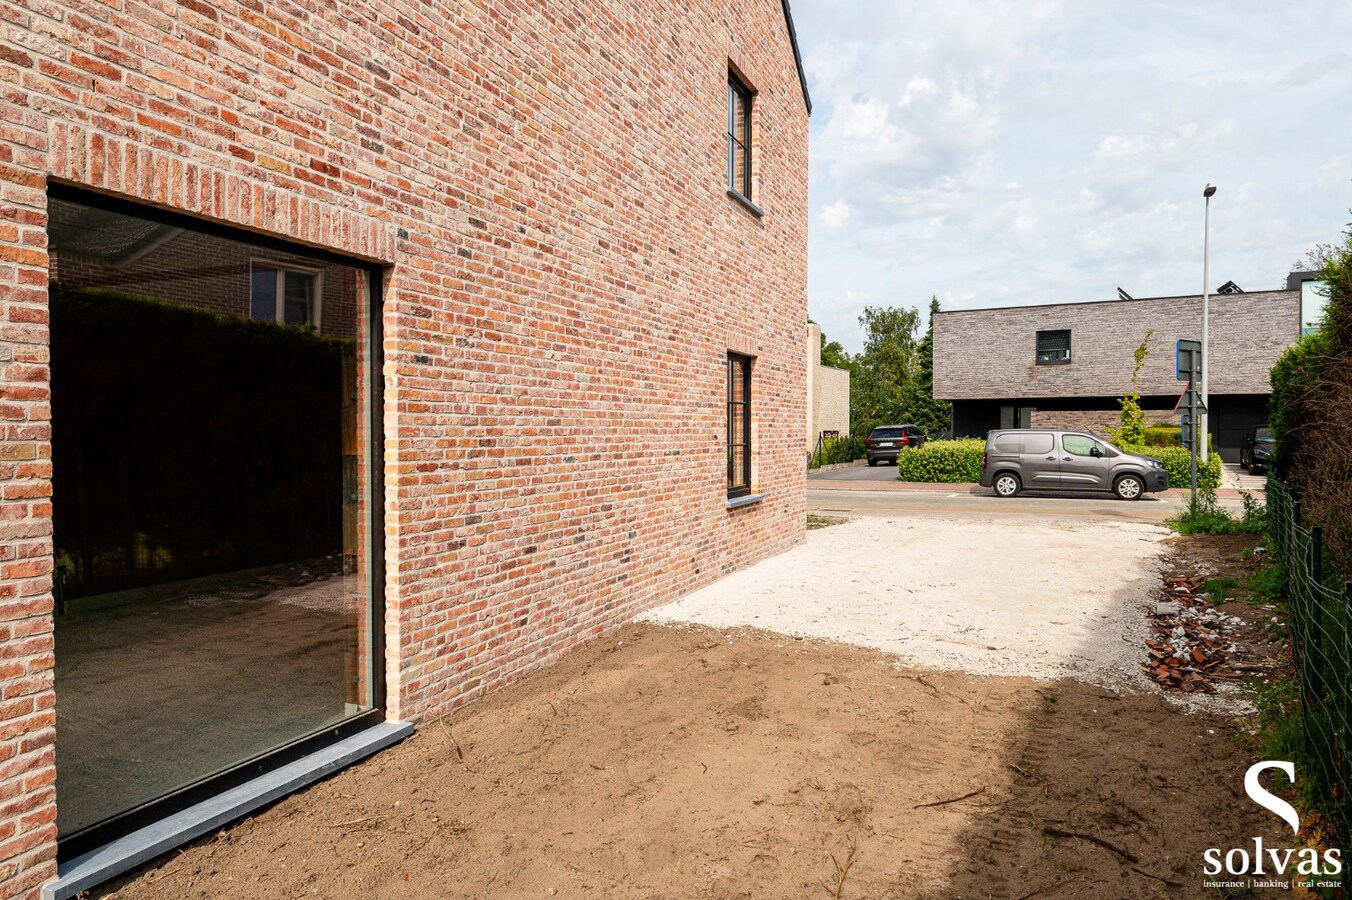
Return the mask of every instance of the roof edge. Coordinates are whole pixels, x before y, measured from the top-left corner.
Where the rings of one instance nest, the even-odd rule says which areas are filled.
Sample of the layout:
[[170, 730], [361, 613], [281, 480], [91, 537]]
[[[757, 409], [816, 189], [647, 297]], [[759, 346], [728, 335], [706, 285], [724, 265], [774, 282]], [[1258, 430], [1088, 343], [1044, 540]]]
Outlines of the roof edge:
[[812, 102], [810, 96], [793, 18], [790, 7], [789, 0], [782, 0], [782, 6], [787, 26], [804, 99], [809, 117], [812, 112]]
[[[1076, 307], [1115, 304], [1137, 304], [1154, 301], [1175, 300], [1173, 301], [1203, 300], [1203, 294], [1133, 298], [1129, 300], [1115, 299], [1070, 301], [1040, 304], [1021, 304], [1009, 306], [979, 307], [975, 308], [939, 310], [936, 315], [954, 315], [966, 313], [1038, 309], [1064, 307]], [[1275, 295], [1297, 295], [1299, 290], [1278, 289], [1246, 291], [1238, 294], [1210, 294], [1210, 300], [1215, 302], [1219, 297], [1222, 303], [1234, 299], [1254, 300], [1261, 297]]]

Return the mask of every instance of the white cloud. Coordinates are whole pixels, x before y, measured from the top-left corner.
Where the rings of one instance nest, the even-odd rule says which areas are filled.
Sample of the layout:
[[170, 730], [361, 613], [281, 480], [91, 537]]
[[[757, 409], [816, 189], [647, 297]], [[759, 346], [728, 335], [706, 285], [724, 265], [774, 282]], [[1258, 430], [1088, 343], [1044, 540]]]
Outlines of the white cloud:
[[813, 93], [811, 307], [828, 334], [857, 350], [855, 317], [865, 304], [922, 306], [936, 293], [948, 308], [1110, 298], [1119, 284], [1138, 297], [1177, 293], [1200, 288], [1201, 187], [1210, 180], [1222, 188], [1213, 202], [1212, 272], [1252, 289], [1277, 285], [1283, 269], [1311, 244], [1337, 238], [1352, 206], [1352, 124], [1333, 114], [1352, 94], [1352, 64], [1341, 37], [1352, 32], [1352, 6], [1333, 0], [1311, 0], [1301, 18], [1320, 25], [1302, 32], [1298, 57], [1272, 52], [1272, 36], [1289, 30], [1290, 11], [1253, 3], [1205, 2], [1179, 7], [1071, 3], [1067, 0], [997, 5], [960, 0], [940, 5], [913, 2], [795, 0], [793, 7]]
[[838, 231], [843, 228], [849, 219], [851, 210], [850, 205], [843, 200], [839, 200], [823, 208], [818, 217], [818, 222], [829, 231]]

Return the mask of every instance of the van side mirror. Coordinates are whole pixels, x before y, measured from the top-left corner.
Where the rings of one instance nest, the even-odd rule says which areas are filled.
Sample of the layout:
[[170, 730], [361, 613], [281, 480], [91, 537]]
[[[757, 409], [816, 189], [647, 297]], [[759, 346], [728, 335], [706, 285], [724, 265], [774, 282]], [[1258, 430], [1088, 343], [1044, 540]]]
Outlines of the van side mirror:
[[1090, 456], [1097, 458], [1104, 456], [1098, 446], [1092, 446], [1090, 452]]

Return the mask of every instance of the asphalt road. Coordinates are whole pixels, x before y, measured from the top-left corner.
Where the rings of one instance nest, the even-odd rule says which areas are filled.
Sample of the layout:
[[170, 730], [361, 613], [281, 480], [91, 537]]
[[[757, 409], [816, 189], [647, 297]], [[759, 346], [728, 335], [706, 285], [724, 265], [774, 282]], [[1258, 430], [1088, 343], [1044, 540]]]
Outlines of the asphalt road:
[[[951, 489], [900, 489], [895, 466], [883, 464], [876, 467], [861, 466], [811, 474], [808, 478], [807, 504], [809, 512], [831, 515], [895, 516], [899, 514], [1013, 517], [1025, 517], [1042, 521], [1094, 518], [1117, 521], [1160, 521], [1179, 512], [1187, 502], [1187, 494], [1147, 495], [1136, 501], [1121, 501], [1108, 494], [1070, 493], [1025, 493], [1010, 499], [996, 497], [993, 492], [968, 485], [953, 485]], [[1222, 499], [1219, 504], [1233, 513], [1243, 511], [1239, 499]], [[868, 490], [868, 483], [877, 483], [877, 490]]]

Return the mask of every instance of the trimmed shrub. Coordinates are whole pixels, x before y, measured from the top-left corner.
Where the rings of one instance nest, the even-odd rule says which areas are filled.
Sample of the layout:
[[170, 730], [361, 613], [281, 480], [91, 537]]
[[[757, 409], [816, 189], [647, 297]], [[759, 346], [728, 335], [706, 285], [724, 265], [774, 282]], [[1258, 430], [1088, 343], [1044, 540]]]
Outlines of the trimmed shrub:
[[1156, 425], [1145, 428], [1143, 444], [1148, 447], [1181, 447], [1181, 428], [1177, 425]]
[[[980, 481], [985, 443], [982, 439], [931, 440], [920, 448], [901, 452], [897, 465], [899, 478], [904, 481], [946, 483], [975, 483]], [[1155, 457], [1165, 466], [1171, 488], [1186, 488], [1190, 486], [1190, 453], [1186, 448], [1133, 445], [1119, 445], [1123, 452]], [[1220, 456], [1213, 451], [1205, 464], [1199, 464], [1198, 472], [1199, 488], [1214, 489], [1221, 484], [1222, 464]]]
[[[1118, 445], [1123, 452], [1149, 456], [1159, 460], [1167, 470], [1170, 488], [1189, 488], [1191, 483], [1190, 468], [1190, 451], [1182, 447], [1172, 447], [1133, 445]], [[1222, 473], [1222, 461], [1219, 455], [1213, 451], [1208, 456], [1206, 463], [1198, 463], [1198, 478], [1199, 488], [1214, 489], [1220, 485]]]
[[902, 481], [941, 483], [975, 483], [979, 481], [982, 471], [985, 439], [937, 440], [929, 441], [919, 448], [901, 451], [897, 463], [898, 475]]

